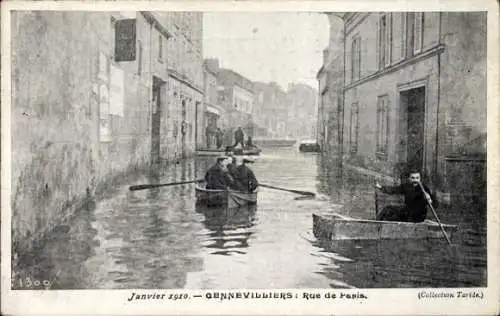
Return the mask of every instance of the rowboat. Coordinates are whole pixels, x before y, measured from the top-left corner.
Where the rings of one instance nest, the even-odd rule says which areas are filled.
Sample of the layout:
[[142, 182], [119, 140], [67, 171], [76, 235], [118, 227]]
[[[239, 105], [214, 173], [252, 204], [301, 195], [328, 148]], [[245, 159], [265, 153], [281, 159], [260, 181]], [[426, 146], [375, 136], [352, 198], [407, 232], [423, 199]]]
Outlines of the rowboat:
[[[353, 218], [339, 214], [335, 214], [321, 215], [313, 214], [313, 232], [316, 238], [335, 240], [353, 239], [362, 240], [391, 239], [430, 239], [445, 238], [441, 229], [438, 223], [431, 220], [425, 220], [424, 222], [416, 223], [405, 222], [383, 221]], [[457, 230], [457, 225], [441, 224], [450, 239]]]
[[[220, 156], [224, 155], [228, 152], [224, 150], [210, 149], [199, 149], [197, 150], [196, 151], [196, 155], [201, 156]], [[244, 156], [258, 155], [262, 152], [260, 148], [251, 148], [249, 149], [235, 149], [231, 152], [235, 155], [246, 155]]]
[[257, 200], [258, 190], [250, 193], [231, 190], [220, 190], [206, 189], [204, 185], [196, 185], [196, 198], [197, 204], [205, 205], [209, 207], [237, 208], [242, 206], [256, 204]]

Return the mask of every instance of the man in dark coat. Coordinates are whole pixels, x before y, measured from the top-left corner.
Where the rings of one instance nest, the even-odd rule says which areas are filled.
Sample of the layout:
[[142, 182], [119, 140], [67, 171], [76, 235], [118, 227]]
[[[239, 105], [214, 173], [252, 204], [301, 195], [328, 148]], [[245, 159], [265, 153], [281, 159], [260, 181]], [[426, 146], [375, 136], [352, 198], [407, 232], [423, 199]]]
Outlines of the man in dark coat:
[[[420, 171], [411, 171], [409, 177], [408, 183], [393, 187], [389, 186], [382, 186], [376, 182], [376, 188], [387, 194], [403, 194], [405, 203], [404, 208], [389, 206], [383, 209], [377, 216], [377, 220], [388, 221], [413, 222], [421, 222], [426, 219], [428, 202], [435, 208], [437, 205], [437, 201], [435, 197], [427, 186], [420, 183]], [[424, 191], [421, 190], [423, 186]]]
[[222, 145], [223, 141], [223, 133], [221, 129], [219, 128], [218, 127], [215, 133], [216, 141], [216, 145], [217, 149], [220, 149]]
[[225, 190], [231, 184], [231, 179], [228, 174], [223, 164], [227, 157], [218, 157], [216, 164], [211, 167], [206, 173], [205, 177], [206, 185], [206, 189], [214, 189]]
[[242, 147], [244, 147], [244, 133], [241, 127], [237, 127], [239, 128], [235, 131], [235, 144], [232, 146], [235, 147], [239, 144], [241, 144]]
[[230, 182], [229, 184], [232, 189], [236, 190], [240, 190], [240, 188], [239, 184], [237, 180], [239, 175], [238, 174], [238, 168], [237, 164], [236, 157], [235, 157], [231, 155], [229, 157], [230, 161], [228, 165], [227, 166], [227, 172], [231, 181]]
[[258, 186], [258, 182], [253, 171], [246, 165], [249, 163], [254, 163], [251, 160], [244, 158], [242, 163], [237, 169], [237, 181], [242, 191], [249, 192], [253, 192]]
[[250, 136], [249, 135], [246, 143], [246, 147], [249, 148], [254, 148], [255, 146], [252, 140], [252, 137]]

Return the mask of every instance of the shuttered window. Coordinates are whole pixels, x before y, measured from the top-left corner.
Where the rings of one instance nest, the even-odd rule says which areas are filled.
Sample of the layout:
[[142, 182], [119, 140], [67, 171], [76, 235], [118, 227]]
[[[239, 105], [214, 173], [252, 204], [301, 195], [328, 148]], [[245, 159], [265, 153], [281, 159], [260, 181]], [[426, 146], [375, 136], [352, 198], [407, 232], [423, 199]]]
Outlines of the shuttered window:
[[414, 50], [414, 54], [420, 53], [422, 49], [423, 35], [423, 12], [415, 12], [414, 15], [414, 44], [413, 48]]
[[389, 13], [385, 13], [380, 15], [378, 27], [377, 39], [378, 39], [377, 51], [378, 57], [378, 69], [383, 69], [391, 65], [392, 43], [392, 15]]
[[386, 157], [388, 150], [389, 125], [389, 99], [387, 94], [383, 96], [379, 96], [377, 102], [377, 127], [376, 136], [377, 134], [376, 146], [377, 156], [380, 158]]
[[359, 106], [358, 102], [356, 102], [351, 105], [350, 127], [350, 149], [351, 153], [356, 153], [358, 148], [359, 128]]
[[360, 79], [361, 67], [361, 42], [360, 37], [354, 37], [352, 42], [351, 49], [351, 81], [353, 82], [359, 79]]

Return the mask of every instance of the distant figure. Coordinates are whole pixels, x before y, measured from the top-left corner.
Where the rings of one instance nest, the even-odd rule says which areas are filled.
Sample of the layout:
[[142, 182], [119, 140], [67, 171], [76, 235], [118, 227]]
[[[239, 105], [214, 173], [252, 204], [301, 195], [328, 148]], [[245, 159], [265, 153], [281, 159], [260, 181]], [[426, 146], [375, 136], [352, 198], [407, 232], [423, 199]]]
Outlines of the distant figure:
[[235, 144], [233, 146], [234, 149], [240, 143], [242, 148], [244, 145], [244, 133], [241, 127], [237, 127], [239, 128], [235, 131], [234, 137], [235, 135]]
[[402, 209], [398, 207], [390, 206], [383, 209], [377, 216], [377, 220], [386, 221], [415, 222], [421, 222], [426, 219], [427, 211], [427, 204], [430, 203], [434, 208], [438, 205], [435, 197], [426, 185], [422, 185], [425, 191], [423, 193], [420, 183], [420, 172], [416, 170], [412, 170], [409, 175], [408, 182], [395, 187], [387, 186], [382, 186], [378, 183], [376, 183], [376, 188], [387, 194], [404, 194], [405, 205]]
[[229, 176], [226, 168], [224, 165], [224, 163], [227, 158], [225, 157], [219, 157], [216, 162], [206, 173], [205, 177], [206, 185], [206, 189], [212, 189], [225, 190], [233, 180]]
[[216, 140], [216, 145], [217, 149], [220, 149], [222, 145], [223, 141], [223, 133], [222, 131], [218, 126], [215, 134]]
[[229, 162], [227, 165], [227, 171], [230, 176], [234, 179], [236, 178], [237, 174], [237, 165], [236, 158], [233, 156], [229, 156], [228, 160]]
[[244, 158], [242, 163], [237, 169], [237, 182], [240, 189], [242, 191], [248, 192], [252, 192], [256, 190], [258, 186], [258, 182], [253, 171], [246, 165], [249, 163], [253, 163], [253, 161], [246, 158]]
[[253, 143], [251, 135], [250, 137], [249, 135], [246, 143], [246, 147], [249, 148], [253, 148], [256, 146]]
[[205, 131], [206, 137], [207, 148], [211, 148], [212, 146], [212, 140], [211, 142], [213, 132], [212, 127], [209, 125], [208, 124]]

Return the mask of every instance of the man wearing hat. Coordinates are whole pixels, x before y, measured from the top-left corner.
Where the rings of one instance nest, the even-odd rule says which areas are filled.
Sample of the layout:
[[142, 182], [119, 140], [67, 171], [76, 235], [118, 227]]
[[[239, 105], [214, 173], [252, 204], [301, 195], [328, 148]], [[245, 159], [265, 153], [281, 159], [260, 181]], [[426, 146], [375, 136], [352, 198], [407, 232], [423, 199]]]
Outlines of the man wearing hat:
[[244, 191], [251, 192], [255, 191], [255, 190], [258, 186], [258, 182], [253, 172], [247, 165], [247, 164], [255, 162], [254, 161], [248, 158], [243, 158], [242, 164], [237, 167], [238, 181], [240, 185], [240, 186]]
[[231, 180], [228, 175], [226, 167], [225, 168], [224, 163], [228, 157], [218, 157], [216, 162], [206, 173], [205, 177], [206, 185], [206, 189], [215, 189], [224, 190], [228, 187], [231, 182]]

